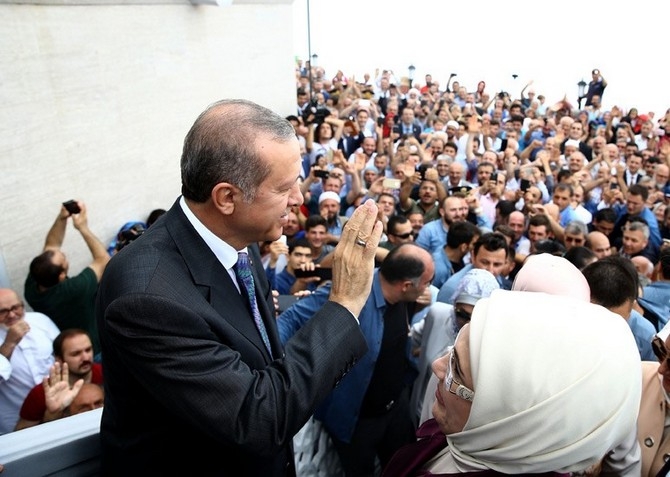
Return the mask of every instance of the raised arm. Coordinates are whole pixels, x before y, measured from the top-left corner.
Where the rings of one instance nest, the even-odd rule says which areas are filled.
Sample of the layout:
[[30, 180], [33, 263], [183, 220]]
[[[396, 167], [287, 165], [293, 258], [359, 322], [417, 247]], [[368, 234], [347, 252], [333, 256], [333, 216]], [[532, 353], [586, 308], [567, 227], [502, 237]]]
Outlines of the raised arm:
[[88, 226], [87, 217], [87, 210], [84, 202], [79, 202], [81, 213], [72, 215], [74, 226], [80, 233], [91, 253], [93, 260], [89, 266], [95, 273], [99, 281], [105, 268], [110, 259], [110, 257], [104, 245], [93, 233]]
[[[62, 204], [59, 213], [56, 219], [47, 234], [43, 251], [52, 250], [59, 250], [61, 247], [64, 240], [67, 224], [67, 220], [70, 216], [70, 214]], [[81, 204], [79, 204], [79, 205], [81, 209]]]

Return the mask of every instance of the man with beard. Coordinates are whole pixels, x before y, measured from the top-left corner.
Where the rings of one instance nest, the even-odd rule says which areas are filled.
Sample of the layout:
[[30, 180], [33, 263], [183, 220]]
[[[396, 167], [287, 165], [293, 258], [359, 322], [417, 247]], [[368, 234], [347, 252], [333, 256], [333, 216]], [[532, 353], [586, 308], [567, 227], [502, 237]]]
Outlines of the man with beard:
[[418, 191], [418, 200], [411, 199], [412, 190], [414, 187], [413, 176], [406, 174], [402, 182], [400, 192], [400, 205], [401, 211], [405, 216], [415, 211], [419, 211], [423, 213], [425, 223], [438, 219], [441, 214], [439, 205], [444, 200], [447, 195], [443, 185], [439, 182], [437, 171], [432, 168], [428, 168], [425, 173], [425, 179], [421, 181]]
[[35, 386], [27, 396], [20, 411], [20, 417], [15, 430], [23, 429], [64, 417], [66, 409], [74, 399], [84, 383], [103, 384], [102, 364], [93, 362], [93, 349], [90, 337], [84, 330], [75, 328], [62, 331], [55, 339], [53, 343], [53, 349], [56, 362], [50, 369], [49, 377], [44, 379], [43, 383]]
[[320, 194], [319, 199], [319, 209], [320, 215], [326, 219], [327, 225], [327, 243], [335, 244], [339, 242], [342, 230], [348, 219], [346, 216], [342, 216], [339, 214], [340, 210], [340, 196], [336, 193], [331, 191], [327, 191]]
[[442, 204], [439, 210], [440, 219], [427, 222], [421, 229], [418, 235], [415, 239], [416, 244], [427, 250], [431, 254], [443, 248], [446, 244], [447, 234], [450, 226], [455, 222], [465, 220], [468, 212], [468, 208], [464, 200], [457, 196], [450, 196], [443, 200]]

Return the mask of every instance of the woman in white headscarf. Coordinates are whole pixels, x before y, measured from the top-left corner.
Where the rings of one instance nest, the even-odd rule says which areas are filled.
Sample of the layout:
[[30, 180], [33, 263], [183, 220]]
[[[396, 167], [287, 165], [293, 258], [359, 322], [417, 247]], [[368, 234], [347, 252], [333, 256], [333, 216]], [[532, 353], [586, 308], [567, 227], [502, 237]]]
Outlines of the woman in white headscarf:
[[439, 381], [433, 412], [435, 419], [426, 422], [417, 434], [426, 438], [418, 440], [414, 448], [401, 449], [387, 466], [384, 475], [456, 475], [471, 472], [484, 472], [480, 475], [560, 473], [581, 471], [598, 462], [612, 446], [621, 441], [635, 426], [640, 398], [641, 379], [639, 357], [634, 340], [625, 322], [613, 319], [610, 311], [581, 299], [538, 292], [533, 293], [498, 290], [476, 304], [470, 324], [463, 327], [452, 350], [433, 364], [433, 370]]

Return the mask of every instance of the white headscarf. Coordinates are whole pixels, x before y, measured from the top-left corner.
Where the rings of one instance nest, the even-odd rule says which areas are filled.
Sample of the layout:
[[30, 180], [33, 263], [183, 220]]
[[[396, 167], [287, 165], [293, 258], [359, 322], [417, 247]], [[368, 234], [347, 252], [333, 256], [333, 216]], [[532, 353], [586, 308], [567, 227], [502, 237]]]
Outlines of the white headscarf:
[[636, 345], [627, 323], [602, 307], [566, 296], [497, 290], [490, 297], [480, 300], [475, 308], [470, 325], [470, 358], [475, 394], [469, 418], [462, 432], [448, 436], [449, 448], [458, 469], [491, 469], [504, 473], [568, 472], [582, 470], [599, 461], [612, 446], [620, 442], [636, 425], [641, 389], [641, 369]]
[[512, 290], [538, 292], [544, 292], [556, 295], [571, 296], [590, 303], [590, 288], [586, 279], [579, 269], [565, 258], [544, 253], [529, 256], [517, 274], [512, 286]]

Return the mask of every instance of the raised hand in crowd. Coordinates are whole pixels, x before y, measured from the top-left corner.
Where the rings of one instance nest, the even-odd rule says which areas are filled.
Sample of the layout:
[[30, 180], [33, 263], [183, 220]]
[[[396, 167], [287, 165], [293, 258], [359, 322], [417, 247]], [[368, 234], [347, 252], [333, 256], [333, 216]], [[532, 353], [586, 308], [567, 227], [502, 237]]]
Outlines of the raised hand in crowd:
[[69, 381], [69, 373], [67, 363], [56, 362], [50, 369], [50, 375], [44, 378], [43, 383], [45, 394], [45, 399], [47, 410], [45, 413], [44, 421], [51, 421], [63, 417], [63, 413], [72, 402], [79, 392], [84, 383], [83, 379], [77, 380], [70, 388]]

